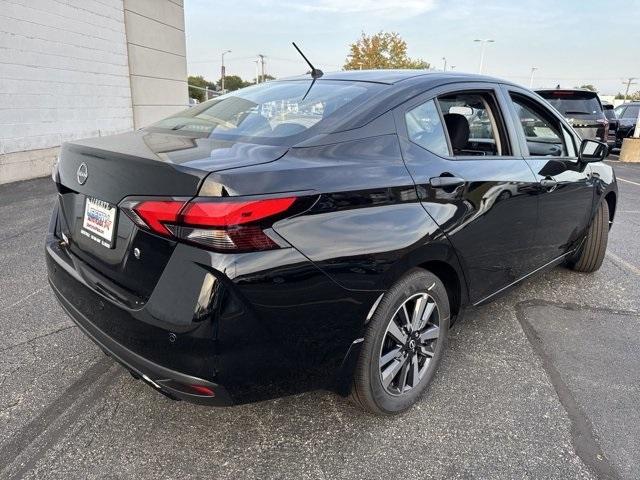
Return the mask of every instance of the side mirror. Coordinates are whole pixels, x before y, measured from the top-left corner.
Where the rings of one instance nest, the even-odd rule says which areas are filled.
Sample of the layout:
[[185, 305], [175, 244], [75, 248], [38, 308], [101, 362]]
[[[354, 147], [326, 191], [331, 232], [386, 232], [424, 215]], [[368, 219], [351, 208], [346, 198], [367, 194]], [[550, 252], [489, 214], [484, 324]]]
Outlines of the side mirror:
[[579, 159], [582, 163], [588, 163], [601, 161], [607, 156], [608, 152], [608, 147], [605, 143], [589, 139], [583, 139], [580, 146]]

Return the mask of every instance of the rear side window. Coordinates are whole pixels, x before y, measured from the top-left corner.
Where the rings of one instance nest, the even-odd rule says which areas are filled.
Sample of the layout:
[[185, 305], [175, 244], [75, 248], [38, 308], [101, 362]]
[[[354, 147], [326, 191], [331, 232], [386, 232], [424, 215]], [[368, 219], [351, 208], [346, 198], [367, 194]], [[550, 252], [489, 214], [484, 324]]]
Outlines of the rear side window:
[[434, 101], [430, 100], [406, 112], [405, 117], [409, 137], [413, 142], [430, 151], [439, 155], [445, 156], [449, 155], [449, 151], [443, 126]]
[[554, 116], [547, 112], [545, 112], [543, 107], [526, 98], [511, 94], [511, 98], [529, 151], [529, 156], [566, 156], [567, 152], [563, 139], [563, 134], [561, 124]]
[[543, 91], [537, 92], [564, 116], [579, 115], [589, 116], [596, 115], [603, 111], [596, 93], [584, 91], [568, 91], [558, 90], [556, 91]]
[[454, 156], [493, 156], [508, 155], [506, 137], [495, 101], [490, 93], [480, 92], [460, 92], [438, 97], [438, 101], [453, 151]]

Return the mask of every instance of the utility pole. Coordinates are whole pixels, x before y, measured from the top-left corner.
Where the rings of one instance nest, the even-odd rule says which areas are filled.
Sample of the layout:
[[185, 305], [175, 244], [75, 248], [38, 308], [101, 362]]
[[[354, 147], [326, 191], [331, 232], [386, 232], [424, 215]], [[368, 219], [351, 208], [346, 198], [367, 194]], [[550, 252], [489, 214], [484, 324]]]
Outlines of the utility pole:
[[265, 80], [265, 56], [262, 54], [258, 54], [259, 60], [260, 58], [261, 70], [261, 77], [263, 83]]
[[226, 53], [230, 53], [232, 51], [230, 50], [226, 50], [222, 52], [221, 57], [221, 93], [224, 94], [225, 92], [225, 72], [224, 57]]
[[631, 85], [634, 85], [638, 83], [632, 81], [636, 79], [633, 77], [631, 77], [626, 80], [628, 81], [623, 81], [622, 83], [626, 85], [626, 88], [624, 98], [624, 102], [628, 101], [627, 100], [629, 90]]
[[531, 67], [531, 71], [529, 87], [530, 89], [534, 87], [533, 86], [534, 72], [539, 68], [535, 67]]
[[443, 67], [443, 71], [446, 72], [447, 70], [447, 61], [446, 57], [442, 57], [442, 59], [444, 63]]
[[482, 74], [484, 61], [485, 52], [486, 44], [489, 43], [493, 43], [496, 41], [492, 39], [475, 39], [474, 42], [482, 44], [481, 45], [481, 51], [479, 67], [479, 73]]

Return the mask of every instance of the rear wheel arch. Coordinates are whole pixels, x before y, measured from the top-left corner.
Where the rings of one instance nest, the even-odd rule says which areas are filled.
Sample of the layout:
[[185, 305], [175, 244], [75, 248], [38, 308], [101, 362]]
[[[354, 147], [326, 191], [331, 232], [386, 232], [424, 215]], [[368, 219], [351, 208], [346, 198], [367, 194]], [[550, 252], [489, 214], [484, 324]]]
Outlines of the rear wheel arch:
[[462, 306], [463, 290], [463, 280], [454, 267], [443, 261], [436, 260], [423, 263], [417, 266], [417, 267], [430, 272], [437, 276], [443, 283], [447, 292], [449, 299], [451, 315], [453, 321], [457, 318]]
[[614, 191], [611, 191], [605, 195], [604, 200], [608, 203], [609, 219], [609, 228], [611, 228], [614, 220], [617, 201], [616, 195]]

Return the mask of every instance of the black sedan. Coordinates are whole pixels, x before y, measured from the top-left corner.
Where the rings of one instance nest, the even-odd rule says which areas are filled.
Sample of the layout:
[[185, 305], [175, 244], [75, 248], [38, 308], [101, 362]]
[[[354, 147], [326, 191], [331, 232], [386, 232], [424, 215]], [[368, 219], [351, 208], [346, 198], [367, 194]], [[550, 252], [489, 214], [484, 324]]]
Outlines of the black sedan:
[[230, 405], [320, 388], [332, 389], [370, 411], [383, 414], [402, 412], [415, 402], [432, 379], [445, 351], [449, 328], [466, 306], [485, 303], [533, 274], [562, 263], [579, 272], [594, 272], [602, 263], [617, 202], [617, 186], [612, 168], [601, 162], [607, 146], [594, 140], [581, 140], [566, 120], [537, 95], [519, 86], [485, 76], [418, 71], [355, 71], [274, 81], [227, 94], [194, 107], [134, 133], [67, 143], [53, 175], [59, 193], [46, 242], [49, 281], [60, 303], [77, 324], [103, 351], [167, 397], [212, 405]]
[[620, 149], [625, 138], [629, 138], [633, 136], [636, 127], [638, 116], [640, 113], [640, 102], [629, 102], [631, 103], [626, 103], [615, 108], [615, 113], [619, 123], [617, 131], [615, 147]]

